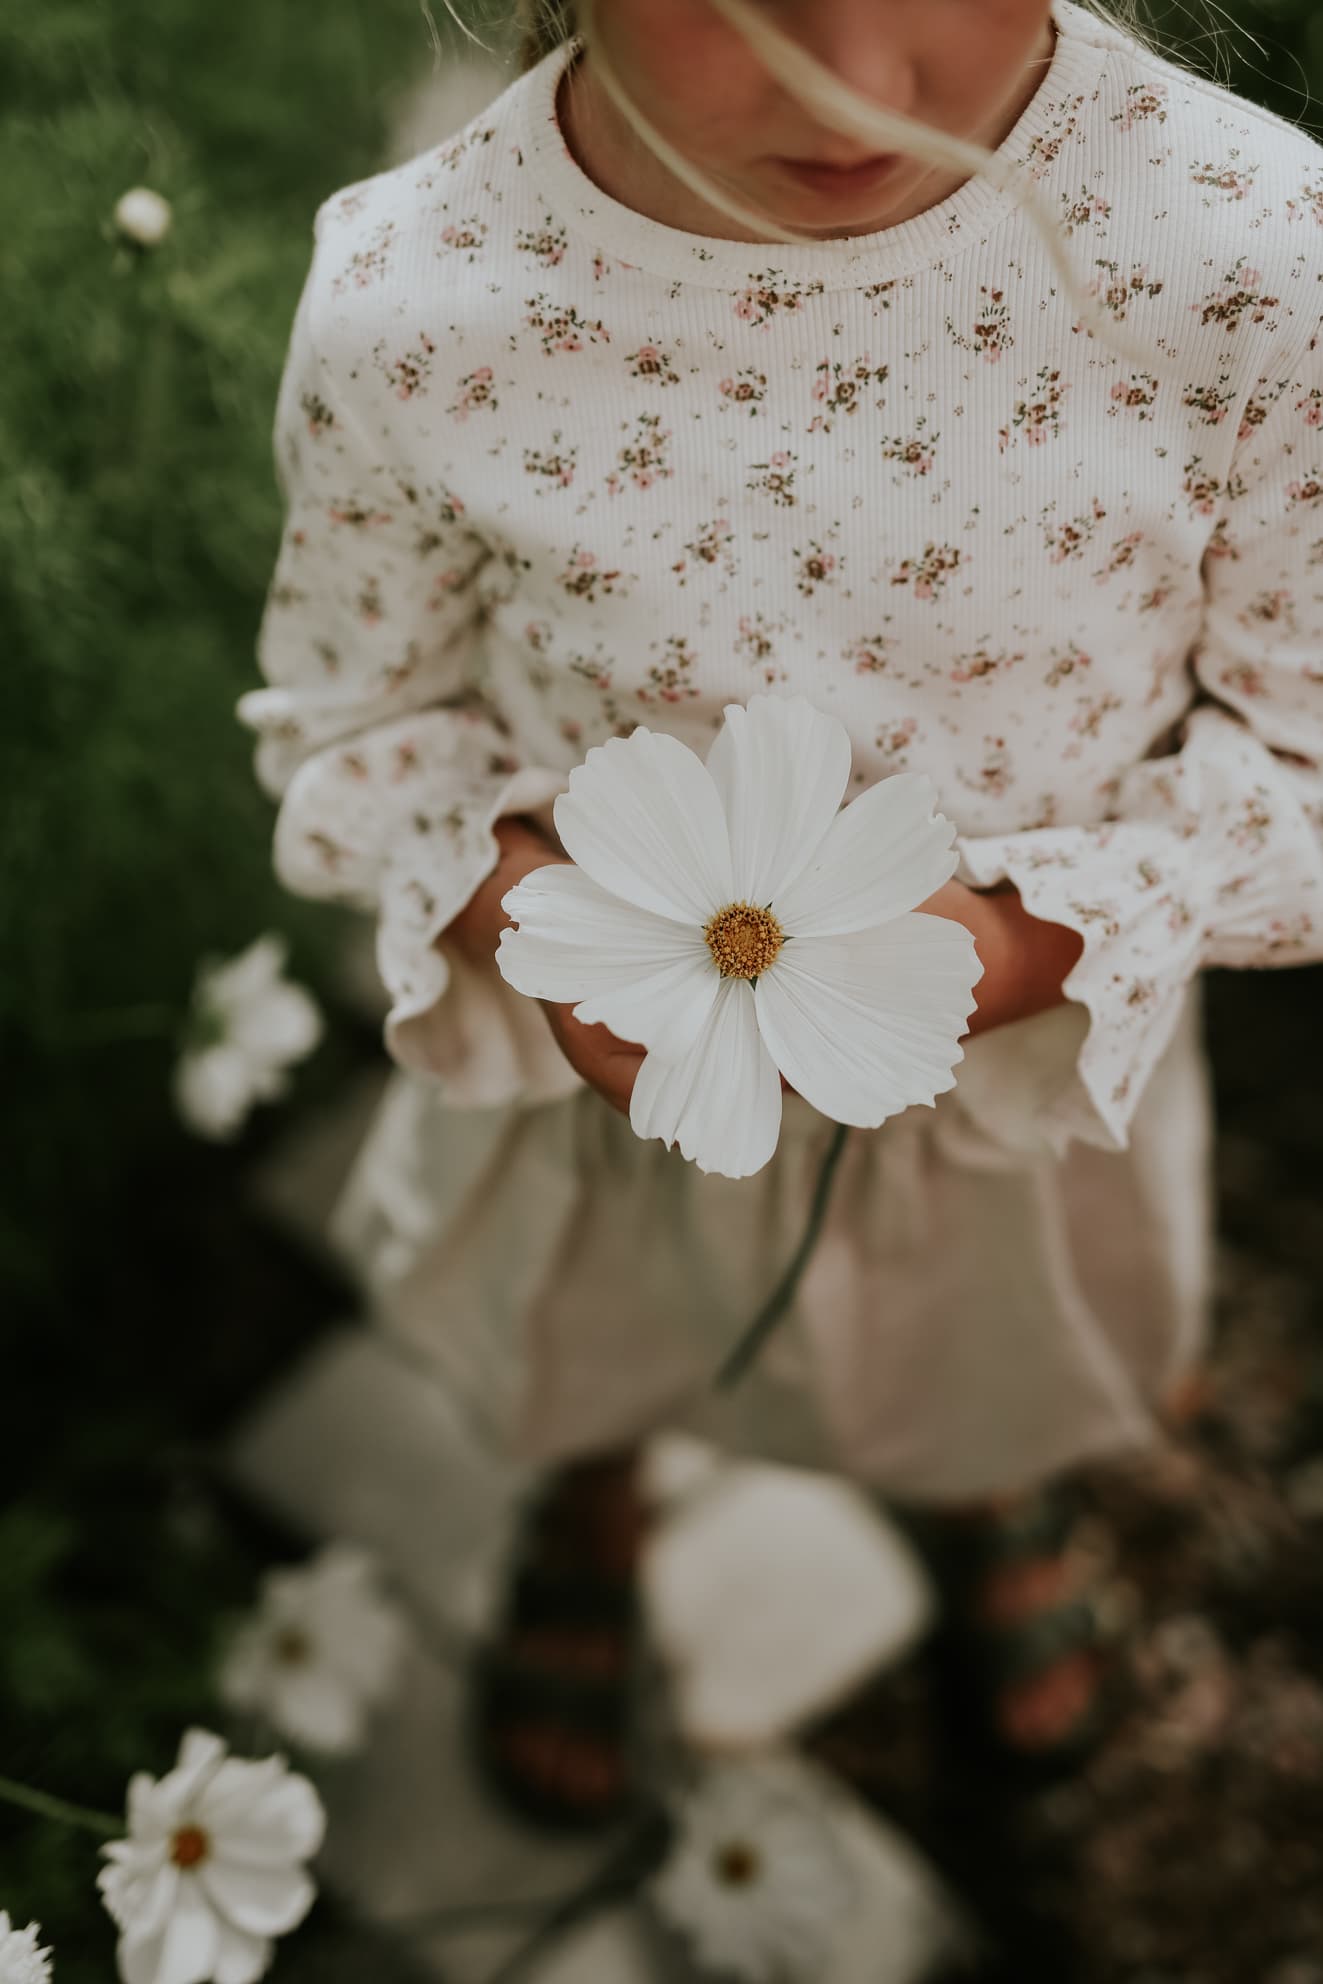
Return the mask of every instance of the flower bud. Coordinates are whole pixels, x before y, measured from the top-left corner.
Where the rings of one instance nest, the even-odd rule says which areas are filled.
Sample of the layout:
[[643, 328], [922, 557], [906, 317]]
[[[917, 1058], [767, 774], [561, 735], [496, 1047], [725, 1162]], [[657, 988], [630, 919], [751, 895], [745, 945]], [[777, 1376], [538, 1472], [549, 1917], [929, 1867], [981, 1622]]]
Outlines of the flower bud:
[[114, 211], [115, 222], [121, 233], [145, 248], [155, 246], [162, 241], [171, 226], [172, 210], [168, 200], [148, 188], [136, 187], [125, 193], [118, 202]]

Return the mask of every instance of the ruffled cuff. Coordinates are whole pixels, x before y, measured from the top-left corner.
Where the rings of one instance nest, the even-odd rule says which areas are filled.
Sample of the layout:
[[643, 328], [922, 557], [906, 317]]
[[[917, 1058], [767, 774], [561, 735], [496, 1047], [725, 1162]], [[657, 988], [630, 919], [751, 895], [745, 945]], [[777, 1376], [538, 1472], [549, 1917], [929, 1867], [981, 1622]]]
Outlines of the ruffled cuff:
[[506, 984], [493, 958], [478, 964], [442, 935], [498, 864], [500, 849], [493, 830], [498, 819], [515, 813], [531, 815], [554, 839], [550, 803], [568, 784], [563, 773], [527, 766], [450, 811], [451, 854], [440, 874], [426, 861], [426, 848], [406, 842], [394, 852], [382, 880], [376, 950], [378, 970], [392, 1002], [383, 1027], [386, 1047], [398, 1065], [440, 1082], [447, 1102], [458, 1107], [493, 1107], [517, 1101], [532, 1105], [562, 1098], [583, 1084], [557, 1047], [541, 1007]]
[[1171, 1040], [1185, 1006], [1188, 985], [1203, 962], [1206, 881], [1193, 840], [1149, 823], [1115, 823], [1093, 828], [1038, 829], [998, 836], [957, 837], [958, 879], [980, 889], [1010, 880], [1030, 914], [1077, 932], [1085, 948], [1062, 986], [1066, 998], [1085, 1008], [1089, 1024], [1081, 1044], [1077, 1028], [1058, 1028], [1059, 1066], [1049, 1074], [1039, 1067], [1037, 1129], [1058, 1157], [1074, 1138], [1110, 1151], [1127, 1148], [1130, 1122], [1149, 1077]]
[[[344, 731], [345, 713], [303, 698], [292, 710], [272, 691], [246, 718], [263, 726], [271, 750], [266, 773], [283, 794], [275, 831], [275, 870], [293, 893], [340, 902], [376, 915], [376, 967], [391, 1004], [383, 1026], [386, 1048], [399, 1065], [439, 1081], [447, 1101], [462, 1107], [546, 1101], [571, 1093], [581, 1083], [557, 1048], [540, 1006], [509, 989], [492, 961], [477, 966], [441, 935], [499, 863], [495, 823], [507, 814], [531, 814], [555, 842], [551, 803], [569, 784], [564, 771], [515, 763], [503, 728], [480, 709], [432, 708]], [[337, 724], [344, 734], [306, 756], [308, 739]], [[297, 718], [298, 744], [287, 734]]]

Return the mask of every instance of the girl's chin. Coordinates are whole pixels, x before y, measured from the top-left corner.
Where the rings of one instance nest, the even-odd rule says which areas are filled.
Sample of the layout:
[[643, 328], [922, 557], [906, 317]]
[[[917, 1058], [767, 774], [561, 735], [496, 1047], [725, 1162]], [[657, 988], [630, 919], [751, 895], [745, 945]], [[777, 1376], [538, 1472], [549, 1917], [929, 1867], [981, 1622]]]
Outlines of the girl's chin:
[[769, 202], [765, 210], [775, 213], [777, 219], [800, 233], [828, 239], [882, 232], [893, 223], [891, 210], [885, 209], [862, 212], [857, 209], [834, 212], [824, 209], [824, 202], [796, 203], [781, 199], [774, 206]]
[[848, 185], [844, 178], [820, 183], [781, 167], [768, 175], [767, 208], [783, 221], [801, 231], [825, 235], [863, 234], [882, 230], [893, 223], [910, 188], [905, 160], [892, 160], [871, 179], [862, 174], [855, 185]]

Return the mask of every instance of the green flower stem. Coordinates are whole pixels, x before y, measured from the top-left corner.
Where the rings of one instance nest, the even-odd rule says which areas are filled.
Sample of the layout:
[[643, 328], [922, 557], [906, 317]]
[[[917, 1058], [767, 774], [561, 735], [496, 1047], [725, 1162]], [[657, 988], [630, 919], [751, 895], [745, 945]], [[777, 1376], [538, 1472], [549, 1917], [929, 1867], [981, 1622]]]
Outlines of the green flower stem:
[[485, 1984], [521, 1984], [540, 1969], [544, 1956], [561, 1937], [602, 1908], [634, 1892], [660, 1867], [670, 1842], [671, 1826], [664, 1812], [657, 1810], [645, 1813], [636, 1826], [615, 1845], [596, 1871], [577, 1889], [552, 1908], [543, 1921], [488, 1978]]
[[819, 1171], [809, 1216], [801, 1242], [784, 1275], [765, 1305], [739, 1339], [718, 1370], [713, 1382], [716, 1389], [727, 1389], [735, 1383], [754, 1360], [761, 1348], [789, 1307], [822, 1226], [833, 1178], [848, 1135], [847, 1125], [837, 1125]]
[[125, 1821], [121, 1818], [71, 1803], [4, 1777], [0, 1775], [0, 1800], [26, 1809], [57, 1822], [95, 1832], [102, 1837], [110, 1838], [122, 1835], [125, 1830]]

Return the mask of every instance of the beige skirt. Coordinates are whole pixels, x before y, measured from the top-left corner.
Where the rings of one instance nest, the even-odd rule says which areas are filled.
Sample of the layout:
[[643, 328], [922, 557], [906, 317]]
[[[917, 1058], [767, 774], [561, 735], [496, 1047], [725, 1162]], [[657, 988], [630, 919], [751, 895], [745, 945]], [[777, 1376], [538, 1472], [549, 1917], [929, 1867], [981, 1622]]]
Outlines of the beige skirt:
[[374, 1317], [460, 1400], [476, 1429], [528, 1459], [552, 1462], [629, 1441], [663, 1427], [685, 1427], [736, 1452], [844, 1473], [896, 1497], [942, 1502], [1016, 1490], [1066, 1465], [1151, 1440], [1156, 1408], [1200, 1352], [1207, 1326], [1212, 1249], [1211, 1116], [1198, 984], [1135, 1113], [1128, 1149], [1111, 1153], [1077, 1141], [1057, 1158], [1033, 1132], [1034, 1093], [1076, 1055], [1088, 1016], [1074, 1004], [967, 1041], [955, 1090], [846, 1141], [822, 1231], [791, 1310], [752, 1371], [729, 1392], [713, 1388], [715, 1369], [777, 1283], [801, 1236], [832, 1126], [796, 1096], [787, 1097], [781, 1144], [765, 1170], [741, 1182], [703, 1175], [674, 1152], [636, 1138], [625, 1120], [588, 1090], [539, 1106], [455, 1110], [426, 1076], [396, 1072], [334, 1214], [331, 1237], [365, 1289]]

